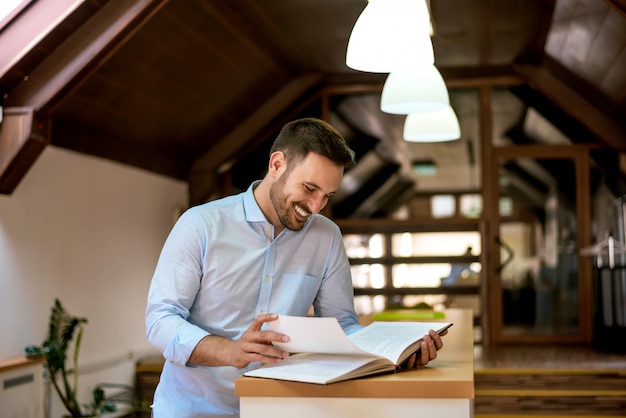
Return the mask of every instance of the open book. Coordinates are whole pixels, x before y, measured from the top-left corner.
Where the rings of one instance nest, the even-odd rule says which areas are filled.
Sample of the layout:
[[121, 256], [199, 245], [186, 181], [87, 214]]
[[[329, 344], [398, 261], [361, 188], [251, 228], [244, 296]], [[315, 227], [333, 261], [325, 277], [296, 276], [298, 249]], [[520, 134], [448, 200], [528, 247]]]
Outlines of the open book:
[[439, 322], [375, 322], [347, 336], [335, 318], [299, 317], [280, 315], [277, 320], [268, 322], [268, 329], [288, 335], [291, 341], [285, 343], [273, 343], [276, 347], [294, 354], [277, 364], [267, 364], [257, 369], [246, 372], [245, 376], [269, 378], [320, 384], [326, 384], [370, 375], [396, 371], [403, 362], [420, 348], [423, 337], [431, 329], [440, 333], [450, 327], [453, 323]]

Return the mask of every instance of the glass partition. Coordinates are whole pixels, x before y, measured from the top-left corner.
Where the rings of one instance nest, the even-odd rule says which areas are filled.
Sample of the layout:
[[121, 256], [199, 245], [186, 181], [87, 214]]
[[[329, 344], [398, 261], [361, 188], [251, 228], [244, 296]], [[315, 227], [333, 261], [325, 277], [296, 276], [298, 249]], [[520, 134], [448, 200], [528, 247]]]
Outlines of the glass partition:
[[576, 202], [576, 169], [574, 161], [569, 159], [540, 159], [521, 158], [499, 161], [499, 180], [500, 196], [508, 200], [507, 215], [500, 211], [500, 226], [499, 231], [501, 296], [503, 335], [574, 335], [578, 332], [579, 314]]
[[477, 316], [480, 311], [480, 300], [479, 293], [481, 265], [478, 259], [482, 250], [480, 233], [476, 230], [468, 231], [438, 232], [396, 232], [365, 234], [344, 234], [345, 247], [351, 262], [352, 281], [355, 292], [355, 306], [359, 314], [369, 314], [391, 308], [404, 308], [427, 307], [439, 310], [449, 307], [471, 308]]

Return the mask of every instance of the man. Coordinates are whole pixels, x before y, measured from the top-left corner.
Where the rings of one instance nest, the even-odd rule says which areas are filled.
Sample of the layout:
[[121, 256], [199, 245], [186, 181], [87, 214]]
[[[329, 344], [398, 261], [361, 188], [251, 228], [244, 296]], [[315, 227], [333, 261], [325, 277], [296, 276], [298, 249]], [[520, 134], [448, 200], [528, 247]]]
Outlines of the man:
[[[308, 118], [294, 121], [284, 126], [271, 148], [267, 173], [261, 181], [253, 182], [246, 192], [207, 203], [190, 209], [182, 215], [166, 240], [151, 283], [146, 314], [148, 341], [163, 352], [166, 360], [154, 398], [153, 413], [154, 418], [215, 417], [239, 416], [239, 400], [234, 394], [234, 381], [249, 369], [258, 367], [263, 363], [278, 363], [289, 354], [272, 346], [272, 341], [288, 341], [288, 336], [265, 330], [264, 324], [277, 318], [276, 314], [306, 316], [312, 306], [316, 316], [335, 316], [345, 332], [349, 333], [359, 328], [358, 318], [353, 308], [353, 292], [349, 266], [339, 229], [331, 220], [319, 214], [340, 185], [344, 169], [354, 164], [354, 153], [332, 126], [318, 119]], [[432, 331], [418, 354], [407, 361], [406, 367], [427, 364], [442, 346], [441, 338]]]

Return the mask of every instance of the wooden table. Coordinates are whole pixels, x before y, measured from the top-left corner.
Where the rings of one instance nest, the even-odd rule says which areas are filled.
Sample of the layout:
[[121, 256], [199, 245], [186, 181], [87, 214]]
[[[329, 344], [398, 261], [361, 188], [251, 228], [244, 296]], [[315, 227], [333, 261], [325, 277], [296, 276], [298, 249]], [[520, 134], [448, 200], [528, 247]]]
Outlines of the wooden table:
[[235, 391], [241, 402], [241, 418], [268, 416], [276, 418], [333, 418], [356, 417], [362, 418], [385, 417], [407, 418], [425, 414], [439, 418], [472, 417], [472, 401], [474, 397], [473, 364], [473, 318], [470, 310], [453, 309], [445, 312], [445, 318], [427, 320], [455, 323], [444, 338], [444, 348], [438, 352], [438, 357], [426, 367], [404, 372], [357, 379], [325, 385], [311, 384], [258, 378], [244, 377], [235, 380]]

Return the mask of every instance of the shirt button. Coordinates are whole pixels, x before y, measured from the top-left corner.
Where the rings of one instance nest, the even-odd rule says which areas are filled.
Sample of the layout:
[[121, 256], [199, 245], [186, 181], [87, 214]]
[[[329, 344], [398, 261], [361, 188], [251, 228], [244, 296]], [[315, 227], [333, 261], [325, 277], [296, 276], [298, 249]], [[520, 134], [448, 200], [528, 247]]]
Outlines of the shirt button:
[[269, 276], [265, 276], [264, 280], [266, 281], [264, 282], [269, 282], [271, 279]]
[[259, 315], [261, 315], [265, 314], [265, 311], [264, 310], [260, 310], [259, 313]]

